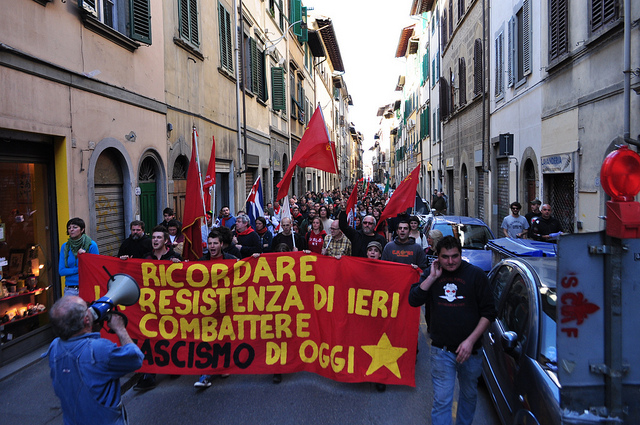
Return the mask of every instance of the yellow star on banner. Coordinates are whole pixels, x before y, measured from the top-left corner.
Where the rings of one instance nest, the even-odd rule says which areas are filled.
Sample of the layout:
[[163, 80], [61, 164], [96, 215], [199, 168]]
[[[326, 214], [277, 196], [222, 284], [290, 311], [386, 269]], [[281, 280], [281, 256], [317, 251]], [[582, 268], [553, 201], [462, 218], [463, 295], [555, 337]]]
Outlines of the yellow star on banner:
[[373, 358], [366, 373], [367, 377], [383, 366], [390, 370], [395, 376], [401, 379], [401, 376], [397, 361], [407, 350], [407, 348], [399, 347], [393, 347], [386, 333], [384, 333], [376, 345], [365, 345], [360, 347]]

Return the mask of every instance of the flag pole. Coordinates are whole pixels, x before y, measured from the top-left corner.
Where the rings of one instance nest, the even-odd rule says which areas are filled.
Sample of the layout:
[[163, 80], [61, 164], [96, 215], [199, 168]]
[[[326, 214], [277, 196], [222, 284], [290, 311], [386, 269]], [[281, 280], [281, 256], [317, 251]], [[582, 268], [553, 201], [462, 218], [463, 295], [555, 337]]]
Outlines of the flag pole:
[[198, 142], [198, 138], [196, 128], [194, 124], [193, 127], [193, 136], [195, 139], [196, 156], [196, 160], [198, 168], [198, 174], [200, 186], [200, 197], [202, 201], [203, 209], [203, 210], [206, 215], [206, 206], [204, 200], [204, 196], [203, 185], [200, 166], [199, 155]]
[[331, 146], [331, 142], [324, 118], [324, 115], [321, 107], [318, 104], [318, 109], [320, 110], [322, 121], [323, 122], [325, 127], [325, 131], [327, 134], [327, 138], [329, 141], [329, 145], [332, 152], [332, 156], [337, 176], [338, 174], [339, 183], [341, 183], [341, 178], [338, 166], [337, 159], [337, 154], [335, 146], [335, 142]]

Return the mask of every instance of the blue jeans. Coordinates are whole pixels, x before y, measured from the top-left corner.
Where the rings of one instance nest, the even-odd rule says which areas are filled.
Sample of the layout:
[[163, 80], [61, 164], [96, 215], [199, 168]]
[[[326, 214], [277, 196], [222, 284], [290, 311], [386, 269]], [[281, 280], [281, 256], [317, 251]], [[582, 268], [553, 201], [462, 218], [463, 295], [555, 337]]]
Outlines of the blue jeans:
[[79, 296], [79, 291], [78, 287], [73, 287], [65, 286], [64, 292], [64, 296], [71, 296], [71, 295], [75, 296]]
[[434, 399], [432, 411], [432, 425], [449, 425], [453, 424], [452, 415], [452, 407], [456, 375], [458, 379], [460, 391], [456, 417], [456, 425], [472, 425], [477, 399], [477, 382], [482, 370], [482, 354], [478, 353], [469, 357], [463, 364], [456, 363], [456, 354], [436, 347], [431, 347], [432, 375], [434, 394]]

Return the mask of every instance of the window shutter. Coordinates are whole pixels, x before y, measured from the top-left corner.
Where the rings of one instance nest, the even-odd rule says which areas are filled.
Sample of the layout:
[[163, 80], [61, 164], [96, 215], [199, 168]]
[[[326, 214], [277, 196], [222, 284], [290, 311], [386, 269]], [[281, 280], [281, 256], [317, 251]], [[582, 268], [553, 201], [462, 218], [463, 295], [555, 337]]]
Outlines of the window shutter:
[[220, 48], [220, 55], [221, 67], [229, 71], [233, 72], [233, 55], [231, 33], [231, 28], [230, 15], [221, 3], [219, 3], [219, 14]]
[[531, 11], [531, 0], [524, 0], [523, 5], [523, 13], [522, 18], [523, 26], [522, 30], [523, 38], [522, 42], [523, 60], [523, 75], [527, 75], [531, 73], [531, 47], [532, 33], [531, 35], [532, 27], [531, 22], [532, 18]]
[[189, 9], [188, 5], [190, 0], [180, 0], [178, 5], [179, 7], [179, 21], [180, 29], [179, 27], [180, 36], [184, 39], [189, 40]]
[[272, 67], [271, 70], [272, 101], [272, 106], [275, 111], [286, 111], [286, 93], [285, 84], [284, 69], [281, 67]]
[[97, 18], [98, 16], [97, 9], [96, 0], [80, 0], [82, 9], [89, 13], [95, 17]]
[[198, 18], [198, 9], [197, 4], [198, 4], [197, 0], [190, 0], [190, 12], [189, 10], [190, 18], [191, 42], [198, 47], [199, 41]]
[[482, 93], [483, 76], [482, 57], [482, 43], [481, 39], [476, 39], [474, 43], [474, 94], [476, 95]]
[[549, 35], [550, 39], [549, 52], [550, 61], [568, 52], [568, 32], [567, 28], [568, 12], [567, 0], [551, 0], [549, 7]]
[[449, 30], [448, 34], [450, 39], [453, 35], [453, 0], [449, 0], [449, 6], [448, 4], [449, 14]]
[[149, 0], [130, 0], [130, 38], [137, 41], [147, 44], [151, 44], [151, 28], [150, 5]]
[[507, 43], [507, 73], [509, 77], [508, 83], [508, 87], [513, 86], [514, 74], [515, 69], [514, 62], [516, 58], [515, 52], [516, 42], [515, 44], [516, 21], [515, 17], [512, 17], [509, 21], [509, 29]]
[[443, 52], [445, 48], [447, 43], [447, 11], [445, 8], [443, 11], [441, 31], [441, 49]]
[[504, 56], [503, 55], [503, 43], [504, 33], [500, 33], [495, 42], [496, 44], [496, 63], [495, 70], [496, 68], [495, 85], [495, 96], [497, 97], [501, 95], [503, 91], [504, 80], [503, 79], [504, 72], [503, 65]]
[[462, 58], [459, 59], [459, 102], [461, 106], [466, 104], [466, 62], [463, 56]]
[[301, 15], [300, 19], [303, 21], [299, 24], [300, 28], [300, 35], [298, 35], [298, 41], [301, 43], [306, 43], [308, 40], [307, 14], [307, 7], [302, 6], [304, 7], [301, 7]]
[[424, 112], [425, 129], [424, 134], [425, 134], [425, 138], [429, 136], [430, 132], [429, 124], [430, 122], [430, 110], [429, 106], [427, 106]]
[[251, 89], [254, 94], [259, 95], [260, 91], [260, 84], [259, 80], [260, 78], [259, 72], [258, 57], [258, 52], [257, 45], [255, 39], [251, 38], [250, 41], [251, 66], [252, 80], [252, 85]]
[[289, 25], [293, 24], [293, 30], [294, 34], [298, 36], [302, 36], [302, 31], [300, 23], [301, 19], [301, 15], [302, 9], [301, 0], [290, 0], [290, 20]]
[[434, 58], [432, 61], [432, 70], [431, 81], [431, 85], [432, 87], [435, 86], [436, 79], [435, 72], [435, 63], [436, 59]]
[[449, 91], [448, 82], [446, 78], [440, 78], [440, 99], [441, 117], [447, 117], [449, 114]]
[[266, 56], [264, 50], [259, 50], [258, 54], [258, 58], [259, 78], [258, 77], [259, 85], [259, 97], [262, 101], [266, 102], [268, 99], [268, 92], [266, 88], [266, 68], [265, 70]]

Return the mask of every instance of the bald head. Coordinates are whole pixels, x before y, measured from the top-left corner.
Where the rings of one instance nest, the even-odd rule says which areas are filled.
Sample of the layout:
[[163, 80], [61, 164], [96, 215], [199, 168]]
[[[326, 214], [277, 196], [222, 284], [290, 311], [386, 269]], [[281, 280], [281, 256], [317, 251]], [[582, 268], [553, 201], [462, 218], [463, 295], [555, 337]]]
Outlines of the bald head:
[[51, 309], [50, 314], [50, 318], [54, 333], [65, 341], [74, 336], [91, 331], [92, 320], [86, 303], [82, 298], [75, 296], [64, 296], [55, 303]]

